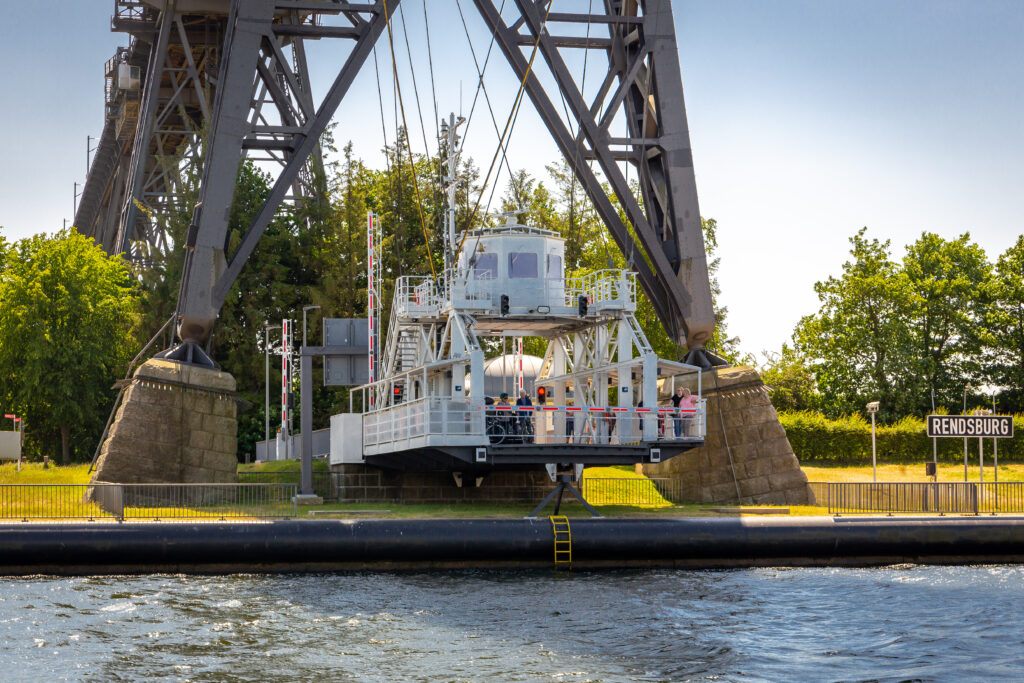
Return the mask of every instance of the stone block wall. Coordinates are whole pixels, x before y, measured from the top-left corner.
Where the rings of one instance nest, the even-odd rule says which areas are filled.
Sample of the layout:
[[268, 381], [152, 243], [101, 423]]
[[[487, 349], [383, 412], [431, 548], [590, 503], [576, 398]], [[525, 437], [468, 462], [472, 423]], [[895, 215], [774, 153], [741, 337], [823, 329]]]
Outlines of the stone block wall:
[[363, 465], [334, 465], [331, 470], [337, 474], [339, 502], [457, 503], [462, 502], [527, 503], [538, 502], [555, 487], [545, 470], [491, 472], [484, 477], [480, 487], [476, 487], [474, 479], [468, 476], [464, 479], [462, 488], [457, 487], [450, 472], [399, 472], [379, 469]]
[[228, 483], [237, 481], [237, 428], [234, 378], [229, 373], [152, 358], [137, 369], [128, 386], [99, 456], [92, 482], [129, 483]]
[[[644, 473], [652, 477], [666, 477], [680, 479], [685, 501], [701, 503], [799, 505], [814, 504], [814, 497], [762, 381], [757, 372], [750, 367], [732, 367], [717, 370], [717, 385], [714, 371], [705, 372], [702, 377], [703, 396], [708, 399], [706, 440], [703, 447], [685, 452], [665, 462], [643, 466]], [[676, 383], [696, 390], [696, 380]]]

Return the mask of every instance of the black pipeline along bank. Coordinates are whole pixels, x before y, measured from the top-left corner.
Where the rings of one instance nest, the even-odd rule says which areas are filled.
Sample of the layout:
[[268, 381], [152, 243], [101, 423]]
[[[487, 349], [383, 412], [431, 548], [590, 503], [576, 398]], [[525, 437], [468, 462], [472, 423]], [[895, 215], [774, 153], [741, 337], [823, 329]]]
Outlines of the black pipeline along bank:
[[[63, 524], [29, 523], [0, 525], [0, 575], [180, 572], [209, 573], [458, 568], [539, 568], [555, 566], [556, 531], [552, 519], [296, 520], [252, 523], [123, 523]], [[1024, 517], [868, 518], [756, 518], [722, 518], [628, 519], [568, 519], [568, 528], [557, 531], [561, 545], [558, 565], [580, 569], [645, 567], [716, 568], [767, 566], [859, 566], [904, 563], [970, 564], [977, 563], [1012, 563], [1024, 561]]]

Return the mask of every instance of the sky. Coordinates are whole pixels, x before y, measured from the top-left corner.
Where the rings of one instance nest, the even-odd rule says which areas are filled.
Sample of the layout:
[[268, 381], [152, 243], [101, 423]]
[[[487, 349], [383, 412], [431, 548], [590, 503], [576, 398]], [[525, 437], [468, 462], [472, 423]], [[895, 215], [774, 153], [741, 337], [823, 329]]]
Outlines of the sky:
[[[866, 225], [870, 236], [891, 240], [896, 257], [925, 230], [950, 239], [968, 231], [993, 259], [1009, 247], [1024, 230], [1024, 1], [1004, 0], [677, 0], [673, 6], [702, 216], [718, 220], [721, 302], [728, 307], [728, 330], [750, 354], [779, 350], [801, 317], [817, 311], [814, 283], [841, 272], [852, 234]], [[0, 225], [7, 240], [58, 230], [72, 218], [74, 183], [85, 182], [87, 136], [100, 134], [103, 121], [102, 65], [127, 38], [109, 31], [112, 0], [36, 0], [7, 7], [0, 56], [9, 66], [2, 78], [6, 106], [0, 108], [0, 124], [8, 133], [0, 154]], [[404, 0], [394, 28], [398, 67], [415, 152], [435, 148], [433, 102], [423, 11], [428, 7], [438, 114], [469, 112], [477, 86], [476, 71], [455, 0]], [[395, 123], [390, 57], [384, 41], [377, 46], [385, 124], [372, 62], [363, 70], [335, 116], [337, 141], [352, 140], [356, 153], [372, 166], [381, 166], [383, 134], [393, 139]], [[509, 151], [509, 164], [539, 176], [559, 154], [528, 102], [517, 120]], [[484, 78], [498, 124], [503, 126], [518, 85], [496, 48]], [[498, 138], [482, 98], [467, 129], [466, 151], [485, 172]], [[310, 48], [311, 78], [316, 93], [326, 90], [345, 54], [332, 40]], [[474, 49], [482, 62], [490, 39], [470, 0], [460, 0]], [[578, 57], [569, 65], [588, 94], [600, 83], [599, 60], [588, 62], [590, 78], [582, 84], [583, 60]], [[555, 0], [555, 11], [586, 10], [590, 0]], [[421, 103], [417, 109], [404, 36], [407, 32]], [[39, 16], [47, 16], [47, 32], [12, 30], [17, 26], [39, 26]], [[419, 132], [421, 110], [427, 139]], [[497, 177], [500, 192], [508, 175]]]

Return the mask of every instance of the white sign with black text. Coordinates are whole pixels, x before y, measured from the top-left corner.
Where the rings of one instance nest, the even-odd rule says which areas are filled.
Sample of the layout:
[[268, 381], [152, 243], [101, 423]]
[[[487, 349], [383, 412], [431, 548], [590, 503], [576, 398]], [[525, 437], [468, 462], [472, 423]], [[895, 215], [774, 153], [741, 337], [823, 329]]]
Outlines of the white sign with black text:
[[929, 415], [927, 419], [927, 437], [949, 437], [962, 438], [973, 437], [996, 438], [1013, 438], [1013, 416], [985, 416]]

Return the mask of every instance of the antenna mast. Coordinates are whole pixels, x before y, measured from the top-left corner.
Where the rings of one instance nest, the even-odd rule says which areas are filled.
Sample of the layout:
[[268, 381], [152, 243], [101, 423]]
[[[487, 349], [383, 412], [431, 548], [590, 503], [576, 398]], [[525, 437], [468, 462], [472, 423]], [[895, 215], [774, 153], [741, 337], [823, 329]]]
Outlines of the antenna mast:
[[444, 249], [445, 281], [450, 282], [453, 276], [454, 266], [454, 248], [456, 244], [455, 234], [456, 212], [455, 204], [456, 200], [458, 159], [460, 150], [457, 129], [465, 122], [465, 118], [451, 113], [447, 121], [442, 121], [441, 128], [441, 133], [447, 144], [447, 174], [444, 179], [447, 185], [447, 206], [445, 216]]

